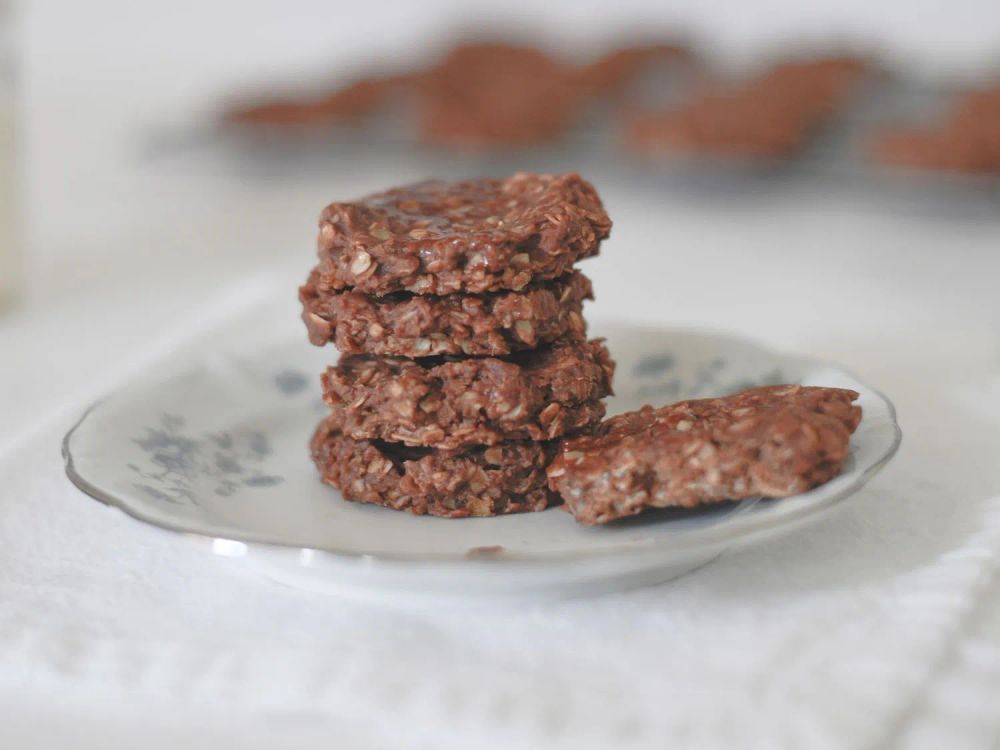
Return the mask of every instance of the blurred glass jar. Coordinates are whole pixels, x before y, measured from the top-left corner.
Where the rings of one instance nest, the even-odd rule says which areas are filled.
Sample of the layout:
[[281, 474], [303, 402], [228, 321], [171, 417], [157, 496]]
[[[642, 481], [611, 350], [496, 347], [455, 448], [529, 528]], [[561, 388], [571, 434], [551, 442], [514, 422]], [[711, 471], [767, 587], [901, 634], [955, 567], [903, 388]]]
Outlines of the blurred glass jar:
[[16, 36], [14, 8], [9, 0], [0, 0], [0, 306], [13, 296], [20, 279], [20, 234], [18, 230], [18, 192], [19, 177], [17, 160], [16, 135]]

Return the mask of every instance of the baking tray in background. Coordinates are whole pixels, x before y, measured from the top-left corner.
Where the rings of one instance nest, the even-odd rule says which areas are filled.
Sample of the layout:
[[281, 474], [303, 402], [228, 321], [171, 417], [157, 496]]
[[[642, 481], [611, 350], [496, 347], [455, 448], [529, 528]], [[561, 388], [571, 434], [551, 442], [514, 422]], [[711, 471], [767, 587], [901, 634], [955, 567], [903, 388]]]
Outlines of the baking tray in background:
[[898, 168], [877, 164], [866, 155], [867, 140], [883, 126], [932, 123], [960, 90], [955, 86], [886, 73], [866, 81], [849, 103], [793, 158], [772, 161], [684, 156], [652, 160], [629, 152], [622, 143], [617, 113], [605, 106], [591, 106], [577, 126], [557, 142], [532, 147], [483, 152], [469, 152], [421, 144], [405, 114], [394, 113], [357, 125], [270, 131], [222, 125], [207, 116], [202, 125], [157, 130], [143, 143], [142, 156], [147, 159], [198, 158], [211, 152], [214, 166], [248, 179], [285, 181], [304, 176], [314, 178], [332, 172], [358, 172], [393, 164], [401, 173], [429, 175], [447, 179], [486, 175], [504, 175], [516, 170], [549, 171], [578, 171], [595, 180], [621, 180], [640, 190], [659, 191], [680, 199], [729, 201], [742, 196], [760, 200], [777, 199], [792, 190], [845, 195], [875, 210], [933, 213], [949, 216], [995, 220], [1000, 213], [1000, 176]]

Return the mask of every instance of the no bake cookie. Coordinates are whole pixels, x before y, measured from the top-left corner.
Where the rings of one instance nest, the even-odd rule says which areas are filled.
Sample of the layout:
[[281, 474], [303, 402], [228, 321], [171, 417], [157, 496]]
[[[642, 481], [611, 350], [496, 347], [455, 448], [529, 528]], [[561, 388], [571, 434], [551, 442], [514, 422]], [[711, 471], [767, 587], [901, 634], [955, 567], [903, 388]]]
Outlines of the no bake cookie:
[[450, 450], [495, 444], [505, 440], [547, 440], [593, 427], [604, 417], [605, 407], [600, 400], [610, 394], [614, 365], [604, 344], [597, 340], [579, 344], [563, 342], [507, 358], [474, 358], [415, 360], [361, 355], [346, 357], [322, 375], [324, 398], [331, 409], [332, 420], [342, 432], [354, 439], [380, 439], [392, 442]]
[[457, 518], [473, 516], [491, 516], [544, 509], [557, 498], [546, 488], [545, 468], [555, 447], [551, 443], [511, 442], [463, 453], [412, 448], [375, 441], [356, 441], [343, 435], [329, 418], [319, 425], [311, 441], [312, 456], [324, 482], [338, 488], [346, 499], [383, 506], [412, 513]]
[[440, 296], [400, 293], [379, 298], [361, 292], [333, 290], [324, 284], [315, 270], [300, 291], [304, 319], [312, 343], [318, 345], [332, 341], [341, 352], [352, 354], [364, 353], [416, 358], [439, 355], [502, 355], [543, 345], [559, 338], [582, 342], [586, 329], [582, 313], [583, 300], [593, 298], [591, 282], [582, 273], [574, 272], [550, 281], [537, 283], [519, 291], [506, 291], [477, 295], [456, 294]]
[[594, 188], [577, 174], [549, 175], [519, 173], [505, 179], [485, 179], [454, 182], [429, 181], [376, 194], [355, 202], [330, 204], [322, 213], [320, 222], [318, 280], [332, 289], [349, 289], [379, 296], [401, 291], [438, 295], [457, 293], [475, 294], [500, 290], [522, 290], [534, 282], [556, 278], [569, 272], [574, 262], [597, 254], [601, 241], [609, 235], [611, 223]]
[[578, 522], [597, 525], [635, 514], [647, 508], [682, 507], [753, 497], [782, 497], [802, 492], [836, 477], [847, 455], [849, 438], [861, 419], [861, 408], [852, 403], [859, 394], [843, 389], [786, 385], [757, 388], [722, 398], [684, 401], [657, 409], [648, 406], [607, 420], [595, 435], [566, 440], [547, 472], [551, 489], [560, 494]]

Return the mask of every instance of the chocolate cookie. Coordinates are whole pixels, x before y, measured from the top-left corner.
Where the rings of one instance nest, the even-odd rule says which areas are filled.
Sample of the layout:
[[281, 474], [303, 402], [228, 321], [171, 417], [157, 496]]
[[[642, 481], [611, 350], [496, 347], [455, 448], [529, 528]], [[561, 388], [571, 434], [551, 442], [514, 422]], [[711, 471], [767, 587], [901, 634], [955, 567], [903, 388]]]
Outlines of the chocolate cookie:
[[575, 71], [573, 77], [575, 84], [580, 87], [590, 96], [619, 96], [646, 71], [660, 63], [689, 61], [692, 55], [688, 47], [678, 43], [665, 42], [627, 46], [613, 50]]
[[942, 122], [931, 127], [919, 128], [896, 127], [881, 131], [872, 140], [870, 150], [874, 157], [881, 162], [898, 166], [971, 173], [1000, 171], [1000, 88], [989, 88], [970, 92], [960, 97]]
[[501, 290], [522, 290], [532, 283], [565, 275], [576, 261], [597, 254], [601, 240], [609, 235], [611, 223], [594, 188], [577, 174], [543, 175], [520, 173], [505, 179], [483, 179], [452, 183], [430, 181], [388, 191], [354, 202], [329, 204], [320, 219], [318, 278], [331, 289], [351, 289], [368, 294], [383, 295], [399, 291], [439, 295], [459, 292], [473, 294]]
[[899, 128], [885, 128], [873, 137], [870, 144], [870, 152], [875, 159], [884, 164], [898, 167], [957, 172], [985, 172], [1000, 168], [1000, 150], [995, 151], [999, 156], [991, 156], [991, 149], [984, 146], [989, 142], [973, 131], [959, 132], [953, 129]]
[[554, 449], [552, 444], [528, 442], [506, 443], [465, 453], [412, 448], [375, 441], [354, 441], [340, 433], [331, 419], [326, 419], [318, 427], [311, 441], [312, 456], [321, 473], [323, 481], [340, 489], [346, 499], [380, 505], [413, 513], [448, 517], [489, 516], [545, 509], [555, 498], [546, 487], [545, 467]]
[[668, 156], [676, 154], [703, 154], [757, 158], [786, 157], [803, 143], [807, 130], [804, 120], [797, 114], [777, 108], [760, 108], [765, 98], [753, 96], [734, 98], [724, 94], [705, 94], [695, 101], [690, 102], [681, 110], [665, 112], [635, 113], [628, 121], [626, 139], [631, 149], [653, 156]]
[[322, 375], [324, 398], [332, 410], [332, 423], [353, 439], [372, 439], [451, 450], [494, 444], [507, 440], [548, 440], [595, 426], [606, 411], [600, 399], [610, 394], [614, 365], [605, 346], [598, 340], [577, 344], [560, 342], [553, 346], [519, 353], [507, 359], [481, 358], [413, 360], [362, 355], [345, 357]]
[[312, 342], [318, 346], [332, 340], [340, 351], [350, 354], [363, 353], [417, 358], [438, 355], [502, 355], [539, 346], [559, 338], [580, 342], [585, 339], [585, 324], [581, 314], [584, 299], [593, 299], [591, 283], [582, 273], [575, 272], [551, 281], [534, 284], [518, 292], [508, 291], [477, 295], [454, 295], [436, 296], [401, 293], [380, 298], [353, 291], [336, 291], [323, 284], [318, 272], [314, 271], [300, 291], [304, 319]]
[[632, 149], [649, 154], [693, 153], [760, 158], [777, 158], [791, 156], [841, 104], [859, 81], [867, 68], [866, 60], [850, 57], [830, 57], [811, 61], [780, 64], [741, 84], [712, 85], [699, 92], [676, 110], [633, 114], [628, 121], [626, 137]]
[[421, 77], [418, 85], [420, 138], [428, 143], [478, 150], [501, 147], [530, 145], [551, 140], [565, 132], [576, 119], [581, 101], [577, 88], [572, 85], [569, 68], [544, 52], [535, 48], [487, 42], [459, 46]]
[[650, 407], [608, 419], [595, 435], [564, 440], [561, 452], [548, 468], [549, 487], [560, 494], [577, 520], [587, 525], [604, 523], [654, 507], [693, 507], [701, 504], [759, 496], [782, 497], [802, 492], [836, 477], [847, 455], [849, 437], [861, 420], [861, 408], [851, 404], [859, 395], [851, 390], [786, 385], [757, 388], [723, 398], [685, 401], [657, 409]]
[[233, 108], [225, 114], [224, 118], [228, 123], [265, 127], [281, 127], [324, 126], [362, 118], [370, 114], [382, 105], [391, 93], [405, 83], [405, 77], [382, 77], [360, 79], [326, 95], [310, 98], [288, 99], [276, 99]]

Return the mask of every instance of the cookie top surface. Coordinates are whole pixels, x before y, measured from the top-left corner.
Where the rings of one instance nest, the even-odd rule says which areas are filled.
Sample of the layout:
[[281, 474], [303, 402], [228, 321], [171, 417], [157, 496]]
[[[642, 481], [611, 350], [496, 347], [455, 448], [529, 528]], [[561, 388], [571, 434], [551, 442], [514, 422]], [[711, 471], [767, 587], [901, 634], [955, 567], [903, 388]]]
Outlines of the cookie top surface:
[[354, 202], [329, 204], [321, 214], [318, 248], [320, 277], [332, 288], [348, 288], [379, 295], [404, 290], [419, 294], [479, 293], [504, 289], [521, 290], [534, 280], [553, 278], [569, 271], [574, 261], [597, 254], [601, 240], [609, 235], [611, 223], [594, 188], [577, 174], [549, 175], [519, 173], [505, 179], [482, 179], [457, 182], [428, 181], [379, 193]]
[[[815, 412], [833, 416], [852, 431], [860, 421], [860, 408], [852, 404], [858, 397], [857, 392], [845, 389], [792, 385], [775, 385], [749, 389], [726, 397], [687, 400], [657, 408], [648, 405], [639, 410], [612, 417], [604, 423], [598, 435], [581, 438], [573, 447], [578, 450], [585, 448], [592, 450], [610, 446], [634, 437], [668, 439], [703, 433], [710, 434], [720, 428], [730, 428], [741, 419], [756, 418], [771, 409], [793, 406], [801, 406]], [[742, 429], [732, 434], [745, 434]]]
[[646, 507], [693, 506], [704, 503], [758, 496], [779, 497], [803, 491], [835, 476], [847, 454], [848, 439], [861, 420], [861, 408], [852, 404], [859, 394], [843, 389], [784, 385], [756, 388], [722, 398], [685, 401], [659, 408], [647, 407], [606, 420], [593, 436], [568, 439], [549, 469], [550, 486], [564, 498], [576, 517], [585, 523], [602, 523], [639, 512]]

